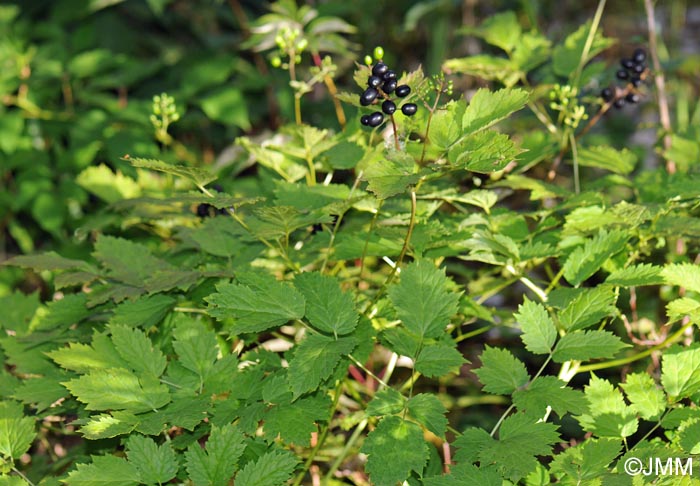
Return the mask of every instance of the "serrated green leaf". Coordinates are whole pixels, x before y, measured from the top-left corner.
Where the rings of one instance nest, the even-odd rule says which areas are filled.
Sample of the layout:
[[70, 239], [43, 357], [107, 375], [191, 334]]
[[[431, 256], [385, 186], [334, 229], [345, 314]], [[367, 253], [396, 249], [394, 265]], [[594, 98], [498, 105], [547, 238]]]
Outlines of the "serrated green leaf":
[[11, 462], [21, 457], [30, 447], [36, 435], [35, 428], [35, 422], [33, 418], [24, 416], [22, 404], [14, 401], [4, 400], [0, 402], [0, 453]]
[[568, 331], [572, 331], [584, 329], [600, 322], [603, 318], [613, 314], [616, 312], [615, 304], [617, 297], [612, 287], [604, 286], [600, 286], [592, 289], [583, 289], [573, 298], [559, 315], [560, 322], [563, 328]]
[[154, 349], [153, 345], [151, 341], [144, 332], [122, 325], [110, 325], [109, 329], [111, 333], [113, 342], [117, 351], [120, 355], [130, 366], [134, 370], [138, 373], [149, 373], [158, 378], [163, 372], [167, 364], [166, 358], [159, 349]]
[[668, 303], [666, 309], [667, 316], [669, 317], [669, 322], [674, 322], [682, 319], [686, 316], [688, 316], [692, 322], [700, 322], [700, 301], [687, 297], [682, 297], [682, 298], [674, 300]]
[[221, 319], [232, 317], [236, 319], [232, 329], [236, 333], [258, 332], [287, 323], [288, 321], [303, 318], [305, 311], [305, 301], [303, 295], [286, 283], [278, 282], [273, 276], [254, 273], [240, 273], [236, 276], [241, 284], [226, 283], [217, 285], [217, 292], [204, 299], [210, 304], [208, 313], [214, 317]]
[[116, 411], [110, 414], [106, 414], [92, 415], [89, 419], [80, 429], [81, 434], [86, 438], [92, 440], [102, 439], [115, 437], [119, 435], [128, 434], [133, 431], [138, 422], [138, 418], [134, 414]]
[[25, 335], [29, 329], [29, 325], [40, 306], [39, 293], [36, 292], [26, 295], [20, 291], [15, 291], [7, 295], [0, 297], [0, 308], [4, 310], [0, 316], [0, 329], [4, 328], [16, 335]]
[[577, 331], [571, 332], [562, 337], [555, 347], [552, 356], [553, 361], [560, 363], [570, 360], [576, 360], [585, 361], [597, 358], [602, 358], [613, 357], [619, 350], [629, 346], [621, 341], [620, 338], [608, 331], [596, 330], [589, 331]]
[[322, 154], [327, 157], [329, 165], [335, 169], [353, 169], [363, 157], [365, 153], [362, 147], [355, 143], [346, 140], [342, 140], [334, 146]]
[[481, 360], [482, 366], [474, 371], [483, 385], [485, 391], [500, 395], [509, 395], [519, 388], [527, 384], [530, 378], [524, 364], [516, 358], [507, 350], [498, 348], [494, 348], [487, 345], [481, 356]]
[[90, 311], [86, 306], [87, 298], [85, 294], [69, 294], [58, 300], [51, 301], [47, 305], [47, 313], [41, 316], [34, 330], [48, 331], [60, 326], [70, 326], [79, 322], [91, 315]]
[[456, 345], [451, 345], [439, 343], [425, 346], [419, 352], [414, 365], [416, 370], [426, 376], [435, 378], [444, 376], [450, 373], [458, 373], [460, 368], [463, 364], [468, 362], [456, 347]]
[[469, 427], [459, 436], [455, 440], [453, 444], [457, 449], [455, 456], [455, 460], [459, 463], [477, 463], [479, 460], [479, 455], [480, 451], [491, 444], [495, 439], [487, 432], [483, 428]]
[[167, 404], [170, 400], [170, 395], [166, 386], [161, 384], [155, 377], [138, 377], [132, 372], [125, 369], [115, 368], [109, 369], [93, 370], [78, 378], [62, 383], [78, 400], [86, 404], [86, 410], [125, 410], [135, 413], [154, 410]]
[[139, 476], [141, 482], [147, 484], [159, 484], [166, 483], [176, 476], [179, 466], [176, 455], [169, 443], [157, 445], [153, 439], [137, 435], [131, 435], [126, 442], [126, 452], [128, 460], [137, 469]]
[[526, 91], [518, 88], [506, 88], [493, 92], [483, 88], [478, 90], [470, 100], [462, 121], [462, 127], [463, 133], [473, 133], [491, 126], [515, 112], [523, 108], [528, 101], [529, 95]]
[[[590, 21], [579, 27], [575, 32], [571, 34], [561, 43], [554, 48], [552, 60], [554, 73], [560, 76], [569, 77], [573, 76], [579, 64], [586, 44], [590, 29]], [[585, 64], [599, 53], [613, 44], [615, 40], [603, 37], [599, 28], [596, 33], [587, 53], [587, 57], [583, 60]]]
[[218, 178], [207, 170], [202, 168], [190, 167], [182, 165], [174, 165], [155, 159], [131, 158], [127, 160], [135, 167], [148, 169], [171, 174], [181, 177], [190, 181], [198, 186], [204, 186]]
[[105, 266], [111, 277], [131, 286], [138, 287], [143, 286], [146, 281], [159, 271], [176, 270], [168, 263], [152, 255], [148, 249], [142, 245], [129, 240], [104, 235], [100, 235], [97, 239], [93, 256]]
[[14, 390], [9, 396], [13, 398], [21, 401], [25, 404], [29, 404], [36, 408], [38, 412], [43, 412], [60, 399], [68, 396], [67, 390], [59, 383], [67, 376], [61, 372], [57, 372], [40, 377], [30, 378], [25, 378]]
[[700, 265], [689, 263], [683, 263], [679, 264], [672, 264], [665, 266], [661, 273], [667, 284], [680, 286], [692, 291], [700, 293]]
[[248, 114], [248, 109], [242, 92], [231, 85], [225, 85], [216, 89], [199, 100], [201, 107], [204, 112], [210, 119], [238, 127], [246, 131], [250, 130], [251, 126]]
[[662, 267], [655, 266], [651, 264], [638, 264], [612, 272], [606, 279], [605, 283], [614, 285], [627, 286], [657, 285], [663, 283], [661, 276]]
[[378, 416], [389, 415], [398, 413], [404, 409], [406, 401], [406, 398], [399, 392], [393, 388], [387, 387], [377, 392], [367, 406], [365, 413], [369, 416]]
[[606, 380], [598, 378], [592, 374], [589, 384], [583, 389], [588, 403], [588, 412], [576, 418], [585, 430], [593, 433], [600, 437], [609, 437], [622, 438], [627, 437], [635, 433], [638, 427], [637, 412], [631, 407], [625, 404], [622, 393]]
[[678, 346], [674, 346], [664, 351], [662, 355], [662, 367], [661, 382], [671, 401], [675, 402], [683, 398], [689, 397], [700, 391], [700, 347], [693, 345], [685, 348]]
[[331, 402], [326, 395], [314, 395], [296, 400], [293, 404], [283, 404], [274, 406], [264, 413], [264, 430], [267, 438], [272, 441], [279, 435], [283, 441], [301, 446], [309, 446], [311, 439], [311, 434], [318, 431], [317, 421], [328, 420]]
[[287, 480], [291, 478], [298, 461], [290, 452], [274, 450], [266, 453], [254, 461], [250, 461], [246, 465], [238, 474], [235, 481], [236, 486], [278, 486], [286, 483]]
[[408, 187], [414, 184], [420, 179], [420, 175], [416, 172], [417, 166], [412, 156], [405, 152], [398, 152], [394, 150], [388, 150], [381, 159], [373, 163], [365, 171], [364, 178], [368, 183], [367, 189], [373, 193], [380, 199], [386, 199], [397, 194], [403, 193]]
[[443, 64], [443, 70], [452, 73], [461, 73], [479, 77], [488, 80], [497, 80], [507, 86], [513, 86], [521, 77], [522, 73], [514, 62], [506, 58], [487, 55], [468, 56], [470, 57], [447, 59]]
[[514, 316], [520, 325], [523, 332], [521, 337], [527, 349], [531, 352], [537, 354], [549, 354], [556, 339], [557, 335], [556, 327], [552, 319], [546, 309], [540, 304], [527, 299], [519, 306], [518, 311]]
[[576, 248], [568, 257], [563, 267], [564, 272], [564, 276], [571, 285], [577, 286], [591, 276], [612, 256], [622, 250], [629, 237], [627, 233], [623, 231], [614, 231], [608, 232], [602, 229], [594, 238], [586, 241], [583, 246]]
[[563, 417], [566, 413], [581, 414], [587, 411], [586, 401], [582, 392], [571, 388], [554, 376], [542, 376], [535, 380], [525, 390], [516, 390], [513, 394], [513, 402], [519, 410], [533, 416], [543, 417], [547, 411], [547, 407], [551, 407], [558, 416]]
[[76, 469], [70, 472], [67, 477], [63, 482], [71, 486], [135, 486], [140, 484], [138, 472], [135, 467], [122, 457], [109, 456], [92, 456], [92, 463], [88, 464], [77, 464]]
[[350, 333], [354, 330], [359, 319], [359, 315], [355, 309], [353, 299], [349, 293], [343, 293], [337, 279], [314, 272], [307, 272], [296, 276], [294, 284], [304, 297], [306, 302], [305, 316], [314, 327], [324, 332], [331, 333], [336, 336]]
[[439, 149], [444, 151], [461, 138], [462, 134], [462, 121], [467, 105], [466, 100], [460, 99], [461, 100], [450, 101], [444, 108], [434, 112], [431, 122], [430, 142]]
[[659, 418], [666, 408], [665, 394], [657, 385], [652, 377], [646, 373], [627, 374], [625, 383], [620, 385], [625, 392], [632, 406], [643, 419], [648, 420], [654, 420]]
[[514, 12], [510, 11], [496, 14], [489, 17], [477, 27], [467, 27], [460, 29], [460, 33], [471, 34], [482, 38], [489, 44], [499, 47], [509, 53], [517, 46], [522, 34], [522, 30], [520, 25]]
[[618, 439], [612, 439], [605, 438], [601, 439], [589, 439], [577, 446], [568, 448], [563, 452], [555, 456], [551, 466], [551, 472], [556, 473], [562, 473], [566, 476], [580, 483], [600, 477], [605, 473], [608, 466], [619, 454], [622, 448], [622, 441]]
[[436, 338], [442, 334], [452, 315], [456, 314], [458, 307], [459, 294], [448, 290], [448, 280], [443, 269], [437, 269], [432, 262], [425, 260], [418, 260], [410, 264], [402, 271], [400, 283], [389, 288], [388, 295], [393, 304], [396, 308], [398, 316], [409, 330], [421, 337], [428, 338]]
[[179, 363], [187, 369], [197, 374], [202, 384], [205, 381], [213, 367], [218, 354], [218, 347], [215, 333], [207, 328], [202, 322], [193, 320], [183, 320], [178, 323], [173, 332], [173, 348], [178, 355]]
[[682, 423], [678, 431], [678, 443], [685, 452], [689, 454], [696, 454], [700, 453], [700, 419], [696, 418], [692, 418]]
[[445, 475], [428, 477], [423, 480], [423, 485], [428, 486], [503, 486], [503, 480], [500, 474], [492, 467], [484, 469], [478, 467], [472, 464], [461, 462], [458, 464], [450, 466], [450, 473]]
[[91, 193], [108, 203], [113, 203], [125, 199], [135, 198], [141, 196], [141, 188], [137, 182], [130, 177], [124, 175], [118, 170], [115, 174], [105, 163], [98, 166], [94, 166], [88, 167], [78, 174], [76, 178], [76, 183]]
[[328, 224], [333, 222], [330, 212], [328, 208], [317, 209], [308, 211], [298, 209], [292, 206], [264, 206], [253, 209], [254, 216], [246, 218], [248, 227], [253, 234], [259, 238], [272, 239], [285, 238], [298, 229], [317, 224]]
[[351, 337], [336, 339], [313, 333], [310, 333], [298, 347], [289, 365], [289, 381], [296, 398], [304, 393], [317, 389], [323, 380], [328, 378], [342, 358], [350, 353], [356, 345], [356, 341]]
[[91, 370], [96, 370], [112, 368], [128, 368], [128, 364], [121, 357], [117, 351], [112, 341], [104, 334], [96, 334], [93, 338], [92, 345], [88, 345], [79, 343], [70, 343], [68, 347], [60, 348], [47, 353], [47, 356], [63, 368], [81, 373], [87, 372]]
[[122, 324], [131, 327], [139, 327], [147, 329], [158, 324], [173, 307], [176, 301], [174, 298], [166, 295], [159, 294], [155, 295], [144, 296], [134, 301], [128, 301], [121, 304], [116, 307], [112, 316], [109, 320], [110, 324]]
[[50, 271], [61, 270], [65, 270], [80, 269], [87, 272], [96, 271], [98, 270], [81, 260], [65, 258], [55, 252], [51, 251], [43, 254], [31, 255], [19, 255], [2, 262], [1, 265], [6, 265], [17, 266], [23, 268], [29, 268], [37, 271], [52, 270]]
[[421, 473], [429, 457], [428, 447], [423, 438], [423, 433], [419, 426], [396, 416], [388, 416], [381, 420], [375, 429], [368, 435], [362, 448], [362, 452], [368, 455], [365, 469], [369, 473], [372, 483], [378, 486], [392, 486], [407, 479], [412, 472]]
[[617, 150], [609, 146], [597, 146], [595, 147], [583, 147], [578, 150], [578, 162], [581, 166], [601, 168], [619, 174], [628, 174], [633, 170], [637, 160], [636, 154], [625, 148], [621, 150]]
[[444, 439], [447, 428], [448, 421], [445, 416], [447, 410], [442, 402], [434, 394], [422, 393], [416, 395], [409, 399], [406, 405], [410, 415], [420, 424], [437, 436]]
[[197, 443], [190, 445], [185, 453], [187, 473], [195, 486], [228, 486], [237, 468], [238, 461], [245, 448], [244, 436], [235, 425], [230, 424], [220, 427], [213, 425], [204, 449]]

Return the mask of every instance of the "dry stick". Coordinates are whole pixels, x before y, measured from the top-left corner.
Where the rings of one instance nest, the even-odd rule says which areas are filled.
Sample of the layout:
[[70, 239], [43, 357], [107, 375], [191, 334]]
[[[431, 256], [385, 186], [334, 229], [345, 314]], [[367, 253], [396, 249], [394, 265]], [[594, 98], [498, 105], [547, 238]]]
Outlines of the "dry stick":
[[[346, 125], [346, 119], [342, 105], [337, 98], [338, 91], [333, 79], [330, 75], [324, 75], [324, 82], [331, 96], [335, 108], [336, 116], [341, 127], [341, 130], [344, 130]], [[322, 61], [318, 52], [312, 52], [313, 63], [321, 70]]]
[[[653, 5], [651, 0], [644, 0], [647, 20], [649, 39], [649, 49], [655, 73], [654, 77], [657, 90], [660, 121], [665, 133], [663, 139], [665, 149], [669, 150], [672, 144], [671, 135], [671, 126], [668, 102], [665, 86], [665, 79], [658, 56], [656, 24]], [[677, 171], [675, 162], [671, 160], [667, 160], [666, 169], [669, 174], [673, 174]]]

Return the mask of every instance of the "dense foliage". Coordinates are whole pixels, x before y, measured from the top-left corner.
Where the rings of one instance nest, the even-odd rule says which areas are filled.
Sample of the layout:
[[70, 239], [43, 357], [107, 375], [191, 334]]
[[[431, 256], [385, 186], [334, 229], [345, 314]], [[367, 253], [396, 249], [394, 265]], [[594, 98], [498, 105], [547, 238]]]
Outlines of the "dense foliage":
[[[536, 26], [547, 13], [523, 1], [524, 9], [477, 10], [478, 2], [395, 2], [383, 25], [405, 7], [404, 42], [374, 32], [379, 19], [357, 12], [378, 2], [277, 3], [177, 1], [113, 2], [61, 0], [0, 5], [0, 153], [3, 265], [0, 269], [0, 486], [184, 484], [196, 486], [363, 485], [584, 485], [694, 484], [690, 477], [628, 474], [627, 461], [693, 457], [700, 449], [700, 347], [695, 341], [700, 320], [700, 149], [699, 56], [685, 55], [658, 35], [651, 1], [640, 6], [637, 33], [622, 43], [607, 26], [604, 0], [561, 33]], [[449, 29], [459, 8], [467, 25]], [[416, 52], [426, 54], [426, 68], [414, 65]], [[420, 40], [426, 23], [436, 37]], [[378, 40], [384, 48], [355, 45]], [[418, 52], [410, 42], [429, 44]]]

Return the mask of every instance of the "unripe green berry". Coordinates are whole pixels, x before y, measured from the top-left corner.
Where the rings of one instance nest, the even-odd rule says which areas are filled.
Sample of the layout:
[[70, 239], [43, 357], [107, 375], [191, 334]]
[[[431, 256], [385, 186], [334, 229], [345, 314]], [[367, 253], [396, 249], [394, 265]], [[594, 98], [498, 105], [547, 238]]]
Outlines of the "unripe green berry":
[[370, 55], [366, 55], [364, 59], [364, 63], [368, 66], [372, 65], [373, 64], [373, 60], [371, 56]]
[[384, 57], [384, 51], [382, 47], [380, 46], [376, 46], [373, 53], [375, 59], [378, 60], [382, 60]]
[[271, 65], [276, 68], [278, 68], [281, 66], [282, 62], [280, 57], [278, 56], [276, 56], [271, 59]]

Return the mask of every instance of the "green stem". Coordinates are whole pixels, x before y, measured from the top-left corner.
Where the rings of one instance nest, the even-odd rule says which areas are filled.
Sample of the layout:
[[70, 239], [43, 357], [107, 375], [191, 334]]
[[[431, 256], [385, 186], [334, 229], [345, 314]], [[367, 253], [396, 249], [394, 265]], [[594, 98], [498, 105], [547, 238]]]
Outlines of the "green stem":
[[578, 162], [577, 147], [577, 143], [573, 133], [569, 135], [573, 161], [573, 166], [574, 184], [575, 194], [579, 194], [580, 192], [579, 166]]
[[594, 40], [596, 32], [600, 23], [605, 5], [607, 0], [600, 0], [591, 25], [577, 68], [575, 72], [573, 86], [578, 87], [581, 75]]

